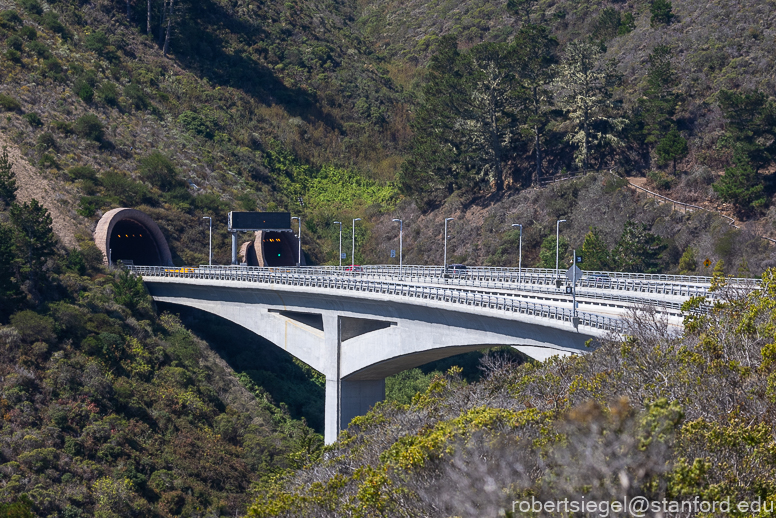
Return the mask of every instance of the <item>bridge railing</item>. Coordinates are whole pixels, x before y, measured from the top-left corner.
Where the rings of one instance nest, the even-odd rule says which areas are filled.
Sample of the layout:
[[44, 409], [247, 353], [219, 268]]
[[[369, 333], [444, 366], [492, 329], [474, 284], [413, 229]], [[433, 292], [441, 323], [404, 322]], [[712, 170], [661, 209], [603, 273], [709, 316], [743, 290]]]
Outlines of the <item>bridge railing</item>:
[[[452, 276], [464, 276], [476, 279], [486, 279], [501, 280], [505, 279], [529, 282], [534, 282], [538, 279], [549, 278], [553, 280], [560, 278], [565, 279], [565, 268], [560, 270], [540, 268], [491, 267], [480, 266], [470, 267], [462, 271], [453, 271], [448, 268], [447, 275]], [[697, 276], [600, 271], [585, 271], [583, 276], [603, 278], [611, 281], [622, 280], [655, 281], [653, 282], [710, 285], [713, 277], [705, 276]], [[339, 272], [350, 275], [366, 275], [399, 273], [400, 269], [399, 265], [365, 265], [359, 267], [361, 271], [350, 271], [348, 266], [327, 266], [303, 267], [326, 271]], [[402, 275], [406, 277], [442, 277], [445, 273], [444, 268], [440, 266], [406, 265], [401, 268]], [[729, 285], [742, 286], [754, 286], [759, 284], [759, 279], [730, 277], [725, 279]]]
[[477, 293], [440, 286], [426, 285], [414, 285], [395, 282], [376, 281], [355, 277], [308, 275], [298, 273], [215, 266], [195, 268], [185, 267], [164, 267], [135, 266], [126, 268], [145, 278], [176, 278], [231, 281], [296, 286], [344, 291], [354, 291], [383, 294], [406, 298], [418, 298], [469, 306], [486, 308], [534, 316], [572, 323], [577, 319], [579, 325], [617, 333], [625, 332], [625, 322], [619, 319], [579, 311], [575, 313], [573, 309], [528, 302], [506, 296]]

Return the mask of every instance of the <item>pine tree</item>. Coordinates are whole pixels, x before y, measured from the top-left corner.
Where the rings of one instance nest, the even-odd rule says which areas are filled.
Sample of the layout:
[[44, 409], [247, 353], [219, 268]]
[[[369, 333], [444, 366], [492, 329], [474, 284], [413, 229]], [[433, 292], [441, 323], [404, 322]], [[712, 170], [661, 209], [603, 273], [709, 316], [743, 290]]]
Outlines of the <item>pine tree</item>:
[[764, 188], [761, 180], [755, 170], [748, 161], [745, 153], [738, 151], [734, 155], [735, 166], [726, 168], [725, 174], [714, 183], [712, 187], [722, 200], [734, 204], [741, 212], [750, 212], [764, 207], [767, 203], [767, 199], [763, 192]]
[[688, 148], [687, 141], [684, 139], [676, 128], [672, 128], [669, 132], [658, 144], [655, 150], [661, 162], [673, 162], [673, 173], [676, 174], [677, 166], [677, 161], [687, 156], [688, 152]]
[[587, 171], [592, 149], [607, 145], [618, 146], [623, 143], [616, 135], [626, 124], [627, 120], [616, 116], [612, 99], [612, 90], [619, 81], [613, 62], [601, 63], [602, 50], [591, 43], [579, 40], [568, 43], [565, 55], [559, 68], [558, 76], [554, 83], [559, 89], [557, 100], [559, 105], [567, 114], [574, 128], [565, 139], [578, 147], [575, 156], [577, 164]]
[[662, 255], [667, 247], [663, 239], [649, 232], [646, 225], [628, 220], [612, 255], [617, 269], [624, 272], [655, 273], [660, 270]]
[[531, 24], [531, 13], [538, 0], [508, 0], [506, 6], [508, 11], [524, 24]]
[[646, 88], [643, 97], [638, 100], [638, 106], [636, 118], [638, 129], [633, 135], [636, 142], [644, 144], [650, 148], [660, 142], [675, 126], [674, 116], [681, 97], [675, 92], [678, 81], [671, 62], [673, 55], [671, 48], [665, 45], [657, 45], [648, 57], [649, 65], [646, 80]]
[[52, 228], [52, 219], [48, 210], [34, 198], [30, 203], [14, 204], [10, 210], [10, 220], [16, 230], [16, 246], [19, 257], [20, 273], [28, 277], [34, 288], [38, 277], [50, 256], [54, 254], [56, 240]]
[[19, 300], [20, 292], [16, 277], [16, 253], [14, 229], [8, 225], [0, 223], [0, 322], [7, 322], [9, 317], [15, 310]]
[[672, 5], [670, 1], [666, 0], [653, 0], [653, 1], [650, 7], [651, 16], [650, 23], [652, 28], [656, 28], [662, 25], [669, 25], [675, 16], [672, 11]]
[[16, 201], [16, 194], [18, 189], [15, 174], [13, 170], [13, 165], [9, 158], [9, 156], [6, 148], [4, 146], [2, 153], [0, 156], [0, 199], [2, 199], [5, 204], [10, 205]]
[[611, 267], [611, 254], [597, 227], [591, 227], [584, 240], [582, 250], [583, 263], [581, 267], [583, 270], [596, 271], [608, 271]]
[[524, 128], [531, 132], [534, 140], [535, 170], [533, 181], [535, 185], [539, 184], [542, 174], [542, 136], [549, 121], [549, 111], [551, 107], [552, 97], [547, 87], [551, 84], [554, 78], [554, 67], [557, 62], [556, 53], [558, 43], [546, 27], [538, 26], [529, 24], [521, 29], [516, 36], [514, 42], [516, 50], [516, 72], [519, 80], [525, 92], [526, 107], [528, 114], [525, 119]]
[[725, 120], [726, 133], [723, 143], [746, 155], [747, 162], [758, 172], [776, 159], [776, 102], [761, 92], [756, 91], [742, 93], [722, 90], [716, 95]]

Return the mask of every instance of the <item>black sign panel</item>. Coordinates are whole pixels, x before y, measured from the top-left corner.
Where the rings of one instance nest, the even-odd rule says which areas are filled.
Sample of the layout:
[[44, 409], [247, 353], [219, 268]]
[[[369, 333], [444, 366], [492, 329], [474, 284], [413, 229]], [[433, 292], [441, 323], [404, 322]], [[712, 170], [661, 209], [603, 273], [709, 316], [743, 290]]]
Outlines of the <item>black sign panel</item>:
[[291, 228], [291, 217], [289, 212], [229, 212], [228, 227], [228, 231], [249, 231], [272, 230], [287, 230]]

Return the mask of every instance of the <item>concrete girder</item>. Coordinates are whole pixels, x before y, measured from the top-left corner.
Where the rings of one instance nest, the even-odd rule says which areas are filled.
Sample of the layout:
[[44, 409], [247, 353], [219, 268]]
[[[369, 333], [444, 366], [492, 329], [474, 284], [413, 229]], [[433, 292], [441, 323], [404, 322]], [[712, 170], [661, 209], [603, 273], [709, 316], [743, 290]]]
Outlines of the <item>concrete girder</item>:
[[477, 307], [451, 307], [442, 302], [425, 299], [404, 299], [372, 293], [357, 292], [333, 294], [322, 289], [285, 285], [249, 285], [235, 281], [169, 278], [146, 278], [147, 286], [154, 300], [193, 307], [221, 316], [262, 336], [326, 376], [325, 440], [331, 444], [353, 417], [364, 413], [385, 395], [384, 377], [439, 359], [490, 346], [513, 346], [531, 356], [542, 360], [553, 354], [567, 354], [586, 351], [585, 342], [597, 332], [580, 333], [568, 323], [527, 315]]

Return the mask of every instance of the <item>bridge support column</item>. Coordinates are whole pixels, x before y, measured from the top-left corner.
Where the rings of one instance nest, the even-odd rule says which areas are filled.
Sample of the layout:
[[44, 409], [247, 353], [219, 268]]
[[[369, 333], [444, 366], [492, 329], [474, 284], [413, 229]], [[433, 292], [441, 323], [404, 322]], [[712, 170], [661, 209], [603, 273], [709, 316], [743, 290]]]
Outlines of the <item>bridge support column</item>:
[[374, 404], [385, 399], [385, 379], [348, 381], [341, 378], [341, 372], [342, 316], [323, 314], [324, 340], [324, 373], [326, 377], [325, 394], [325, 444], [331, 444], [336, 442], [339, 432], [347, 427], [348, 423], [356, 416], [365, 414]]

